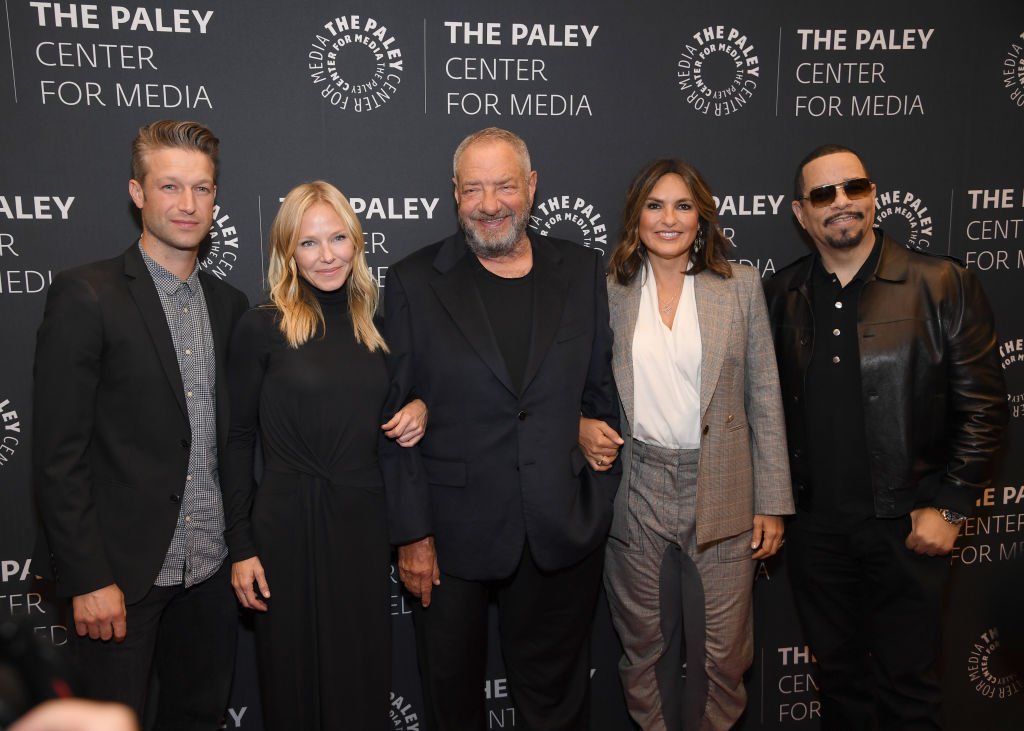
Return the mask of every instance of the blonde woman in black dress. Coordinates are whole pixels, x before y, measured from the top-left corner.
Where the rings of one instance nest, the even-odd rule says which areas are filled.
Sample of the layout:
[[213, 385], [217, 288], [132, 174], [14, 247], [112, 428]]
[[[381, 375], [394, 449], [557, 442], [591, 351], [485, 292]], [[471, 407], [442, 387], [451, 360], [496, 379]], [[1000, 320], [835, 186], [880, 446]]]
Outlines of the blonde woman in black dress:
[[[285, 199], [272, 226], [269, 269], [270, 303], [246, 312], [236, 328], [229, 366], [232, 418], [224, 469], [226, 536], [233, 564], [232, 583], [241, 604], [255, 611], [256, 646], [265, 727], [270, 731], [285, 729], [387, 729], [390, 677], [389, 549], [382, 478], [376, 455], [380, 432], [408, 447], [422, 436], [427, 412], [421, 401], [413, 401], [381, 427], [381, 410], [390, 383], [383, 356], [388, 348], [374, 322], [378, 293], [365, 261], [361, 225], [344, 196], [328, 183], [317, 181], [294, 188]], [[262, 446], [263, 472], [259, 487], [255, 485], [253, 464], [257, 433]]]

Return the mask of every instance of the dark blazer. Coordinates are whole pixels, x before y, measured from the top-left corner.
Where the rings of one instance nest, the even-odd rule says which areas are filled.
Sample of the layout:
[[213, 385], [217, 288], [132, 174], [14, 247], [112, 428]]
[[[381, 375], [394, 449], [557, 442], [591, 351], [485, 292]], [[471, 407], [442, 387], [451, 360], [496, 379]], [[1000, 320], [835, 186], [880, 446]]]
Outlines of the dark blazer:
[[[857, 315], [863, 409], [875, 513], [882, 518], [900, 517], [922, 506], [945, 507], [964, 514], [972, 514], [979, 491], [990, 484], [993, 458], [1000, 446], [1007, 417], [1006, 390], [999, 362], [993, 314], [976, 275], [953, 259], [910, 250], [880, 233], [882, 247], [876, 269], [864, 284]], [[809, 255], [782, 269], [765, 285], [786, 414], [792, 476], [798, 505], [808, 506], [813, 493], [806, 451], [807, 424], [803, 404], [805, 374], [815, 342], [809, 286], [815, 255]]]
[[[39, 573], [51, 568], [60, 595], [74, 597], [116, 582], [129, 602], [140, 599], [154, 583], [175, 530], [190, 451], [191, 432], [180, 373], [170, 333], [157, 291], [136, 243], [121, 255], [64, 272], [55, 278], [48, 292], [43, 322], [38, 330], [34, 371], [33, 470], [35, 495], [42, 525], [34, 566]], [[223, 447], [228, 424], [224, 364], [232, 327], [249, 304], [243, 293], [212, 276], [200, 272], [216, 353], [218, 449]]]
[[611, 341], [605, 281], [600, 256], [578, 245], [532, 234], [534, 291], [531, 341], [521, 394], [515, 391], [473, 278], [474, 262], [461, 233], [416, 252], [389, 269], [385, 296], [384, 334], [389, 346], [393, 385], [385, 411], [388, 416], [414, 395], [423, 399], [431, 412], [426, 435], [417, 447], [404, 450], [383, 439], [381, 456], [387, 491], [392, 542], [401, 545], [433, 534], [442, 571], [471, 581], [508, 577], [518, 565], [527, 536], [534, 561], [546, 570], [565, 568], [586, 556], [606, 539], [619, 474], [594, 474], [577, 445], [580, 413], [618, 425], [618, 409], [611, 369]]

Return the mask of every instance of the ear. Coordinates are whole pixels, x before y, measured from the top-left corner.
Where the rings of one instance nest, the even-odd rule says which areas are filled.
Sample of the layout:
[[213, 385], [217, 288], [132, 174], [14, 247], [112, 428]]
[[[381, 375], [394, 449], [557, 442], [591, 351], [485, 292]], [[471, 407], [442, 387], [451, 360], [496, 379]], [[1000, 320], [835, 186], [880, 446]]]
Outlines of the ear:
[[137, 208], [142, 209], [145, 200], [145, 196], [142, 184], [138, 181], [134, 179], [129, 179], [129, 193], [133, 201]]
[[455, 201], [458, 206], [459, 202], [459, 194], [457, 178], [454, 175], [451, 179], [453, 186], [453, 196]]
[[803, 209], [801, 201], [795, 200], [791, 204], [792, 210], [794, 215], [798, 221], [802, 228], [806, 229], [803, 218]]
[[528, 187], [531, 201], [533, 198], [536, 190], [537, 180], [537, 174], [536, 170], [533, 170], [528, 177]]

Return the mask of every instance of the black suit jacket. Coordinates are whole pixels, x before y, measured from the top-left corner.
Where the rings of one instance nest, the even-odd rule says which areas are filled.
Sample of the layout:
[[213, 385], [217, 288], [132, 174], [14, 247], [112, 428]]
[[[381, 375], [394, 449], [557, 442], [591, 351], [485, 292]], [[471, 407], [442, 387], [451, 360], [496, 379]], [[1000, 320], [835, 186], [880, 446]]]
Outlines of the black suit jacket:
[[[34, 375], [33, 469], [36, 502], [43, 527], [36, 553], [35, 570], [51, 568], [60, 595], [73, 597], [116, 582], [129, 603], [141, 598], [155, 581], [176, 527], [190, 451], [191, 432], [177, 358], [157, 291], [136, 243], [120, 256], [60, 273], [49, 288], [43, 321], [37, 335]], [[224, 364], [232, 327], [248, 305], [245, 294], [211, 276], [200, 272], [215, 347], [218, 448], [223, 447], [228, 421]]]
[[515, 390], [474, 281], [472, 257], [461, 233], [417, 252], [390, 268], [385, 293], [384, 334], [389, 346], [393, 385], [386, 409], [388, 416], [413, 397], [423, 398], [431, 412], [426, 435], [416, 448], [404, 449], [382, 440], [382, 461], [388, 494], [391, 538], [398, 545], [433, 534], [442, 571], [472, 581], [510, 576], [520, 562], [526, 536], [537, 565], [549, 570], [566, 567], [583, 558], [606, 538], [619, 475], [591, 473], [577, 444], [580, 412], [618, 426], [618, 408], [610, 362], [612, 342], [602, 261], [596, 253], [573, 243], [532, 235], [534, 289], [531, 341], [521, 394]]

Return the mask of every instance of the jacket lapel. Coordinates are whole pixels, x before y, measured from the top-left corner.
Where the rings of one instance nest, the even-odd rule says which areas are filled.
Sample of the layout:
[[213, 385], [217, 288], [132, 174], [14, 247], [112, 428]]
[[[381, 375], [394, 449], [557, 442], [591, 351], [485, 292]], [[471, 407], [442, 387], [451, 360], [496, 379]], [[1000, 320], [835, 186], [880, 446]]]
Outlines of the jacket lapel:
[[728, 297], [728, 287], [725, 281], [713, 272], [705, 271], [691, 278], [694, 285], [702, 349], [700, 400], [700, 414], [703, 419], [717, 384], [723, 362], [733, 317], [731, 303]]
[[632, 346], [641, 298], [641, 280], [644, 275], [642, 270], [627, 285], [621, 285], [612, 276], [608, 281], [610, 319], [613, 332], [617, 334], [613, 342], [612, 366], [622, 408], [627, 421], [628, 430], [632, 434], [634, 421], [634, 377], [632, 355]]
[[138, 244], [133, 244], [124, 254], [125, 274], [128, 280], [128, 289], [139, 310], [167, 379], [168, 383], [183, 414], [187, 416], [187, 408], [184, 397], [184, 389], [179, 367], [166, 317], [153, 281], [138, 249]]
[[473, 278], [472, 262], [462, 235], [458, 234], [445, 240], [433, 264], [443, 275], [432, 282], [432, 286], [440, 302], [474, 350], [505, 387], [511, 392], [516, 393], [508, 370], [495, 338], [482, 301]]
[[226, 297], [222, 299], [223, 288], [215, 287], [213, 276], [201, 271], [199, 277], [203, 292], [210, 324], [214, 346], [215, 364], [215, 385], [218, 443], [222, 445], [227, 435], [229, 402], [227, 385], [226, 364], [232, 326], [232, 310]]
[[569, 285], [567, 278], [561, 270], [561, 259], [556, 250], [540, 237], [530, 236], [533, 249], [533, 302], [531, 340], [527, 362], [522, 382], [524, 393], [536, 375], [550, 347], [561, 322], [567, 290]]

